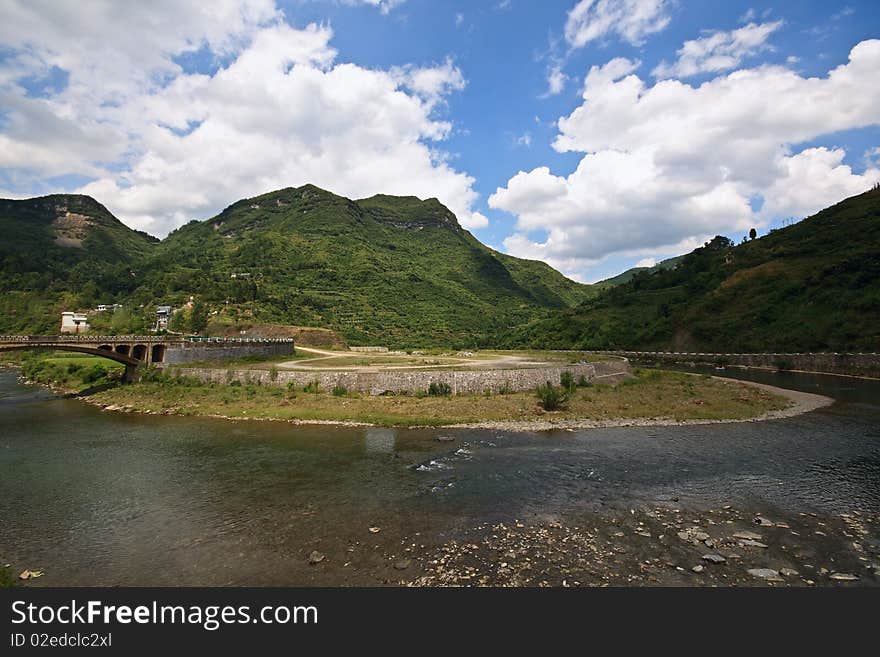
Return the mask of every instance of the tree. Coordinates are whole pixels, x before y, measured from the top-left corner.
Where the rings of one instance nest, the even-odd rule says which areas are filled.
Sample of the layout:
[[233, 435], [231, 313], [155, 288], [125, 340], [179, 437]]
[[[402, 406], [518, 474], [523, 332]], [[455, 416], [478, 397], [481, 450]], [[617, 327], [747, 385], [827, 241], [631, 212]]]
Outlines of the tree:
[[201, 333], [206, 329], [208, 322], [208, 307], [200, 300], [196, 300], [191, 308], [190, 325], [192, 332], [197, 333]]
[[754, 227], [750, 229], [749, 234], [749, 238], [752, 240], [756, 239], [757, 235], [757, 231]]

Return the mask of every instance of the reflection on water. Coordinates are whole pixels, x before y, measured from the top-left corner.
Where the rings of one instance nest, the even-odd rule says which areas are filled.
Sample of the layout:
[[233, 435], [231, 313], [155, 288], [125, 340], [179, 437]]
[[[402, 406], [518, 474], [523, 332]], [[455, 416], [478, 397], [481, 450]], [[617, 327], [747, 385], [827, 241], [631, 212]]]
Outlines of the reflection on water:
[[383, 528], [371, 541], [390, 540], [403, 534], [442, 532], [470, 523], [667, 499], [681, 499], [699, 504], [740, 503], [790, 510], [880, 510], [880, 383], [834, 377], [728, 370], [724, 374], [833, 395], [839, 403], [806, 415], [771, 422], [675, 427], [625, 427], [586, 431], [513, 434], [501, 431], [442, 431], [456, 441], [437, 442], [437, 431], [297, 425], [115, 414], [16, 383], [14, 370], [0, 370], [0, 560], [48, 569], [48, 584], [280, 584], [316, 582], [304, 556], [313, 549], [340, 550], [339, 564], [349, 557], [344, 547], [361, 545], [370, 525]]
[[365, 447], [367, 452], [392, 454], [395, 448], [396, 434], [396, 430], [387, 428], [367, 428], [364, 432], [364, 437]]

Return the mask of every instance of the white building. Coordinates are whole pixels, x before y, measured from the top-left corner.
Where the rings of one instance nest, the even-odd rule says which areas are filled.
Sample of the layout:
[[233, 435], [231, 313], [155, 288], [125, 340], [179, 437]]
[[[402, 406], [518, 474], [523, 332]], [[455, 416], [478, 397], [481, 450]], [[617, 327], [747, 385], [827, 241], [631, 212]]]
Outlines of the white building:
[[60, 331], [62, 334], [67, 333], [73, 333], [77, 334], [86, 332], [89, 328], [86, 315], [84, 314], [71, 312], [62, 312], [62, 318]]
[[169, 325], [170, 319], [172, 312], [172, 306], [158, 306], [156, 312], [156, 322], [154, 330], [156, 331], [163, 330], [167, 330]]

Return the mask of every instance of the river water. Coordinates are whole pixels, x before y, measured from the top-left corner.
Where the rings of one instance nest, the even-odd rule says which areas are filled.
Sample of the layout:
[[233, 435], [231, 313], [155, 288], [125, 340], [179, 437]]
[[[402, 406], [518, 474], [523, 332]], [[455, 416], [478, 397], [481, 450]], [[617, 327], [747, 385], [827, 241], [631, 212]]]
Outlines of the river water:
[[[374, 584], [389, 555], [404, 541], [439, 543], [478, 523], [551, 518], [586, 509], [622, 508], [671, 500], [697, 508], [731, 503], [779, 513], [880, 513], [880, 382], [841, 377], [728, 369], [724, 374], [827, 395], [837, 400], [834, 405], [797, 417], [765, 422], [673, 427], [634, 427], [518, 434], [499, 431], [405, 430], [298, 426], [282, 423], [115, 414], [17, 382], [14, 369], [0, 369], [0, 563], [47, 572], [35, 585], [252, 585]], [[309, 567], [308, 556], [314, 549], [328, 555], [334, 569]]]

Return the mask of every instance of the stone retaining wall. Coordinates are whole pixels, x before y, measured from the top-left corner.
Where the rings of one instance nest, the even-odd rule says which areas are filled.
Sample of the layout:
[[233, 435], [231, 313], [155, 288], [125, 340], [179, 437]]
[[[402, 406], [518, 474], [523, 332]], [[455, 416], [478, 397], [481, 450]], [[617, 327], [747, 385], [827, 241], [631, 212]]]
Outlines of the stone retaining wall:
[[795, 370], [880, 378], [880, 354], [874, 353], [754, 353], [750, 354], [744, 353], [727, 354], [721, 353], [651, 352], [641, 351], [615, 351], [606, 353], [618, 354], [629, 358], [664, 362], [719, 364], [761, 368]]
[[185, 342], [167, 347], [163, 363], [169, 364], [188, 363], [193, 362], [215, 360], [232, 360], [250, 356], [277, 356], [294, 354], [294, 342], [268, 342], [264, 343], [256, 342], [252, 343], [244, 342], [227, 343], [193, 342]]
[[322, 390], [331, 390], [338, 385], [349, 390], [374, 395], [386, 393], [410, 393], [426, 391], [431, 383], [446, 383], [451, 387], [453, 394], [474, 394], [524, 391], [531, 390], [548, 381], [558, 386], [562, 372], [569, 371], [576, 381], [582, 376], [589, 381], [609, 383], [626, 376], [630, 371], [629, 363], [625, 360], [612, 361], [557, 367], [522, 369], [451, 371], [450, 370], [365, 372], [325, 371], [308, 372], [280, 370], [274, 373], [267, 370], [229, 370], [201, 368], [173, 368], [168, 372], [197, 378], [204, 382], [228, 383], [234, 380], [265, 385], [287, 386], [291, 382], [298, 387], [303, 387], [316, 381]]

